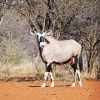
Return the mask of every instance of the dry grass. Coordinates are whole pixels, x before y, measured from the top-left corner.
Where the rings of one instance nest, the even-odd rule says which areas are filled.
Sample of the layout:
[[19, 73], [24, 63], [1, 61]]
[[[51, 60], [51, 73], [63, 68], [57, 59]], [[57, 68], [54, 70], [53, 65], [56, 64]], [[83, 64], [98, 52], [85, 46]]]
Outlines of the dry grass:
[[40, 73], [38, 73], [35, 67], [35, 65], [34, 65], [30, 62], [31, 63], [21, 64], [18, 66], [19, 65], [15, 66], [10, 64], [5, 64], [7, 65], [0, 66], [0, 80], [5, 81], [25, 81], [36, 80], [40, 80], [43, 76], [42, 72]]
[[85, 68], [82, 72], [82, 76], [81, 74], [82, 78], [90, 78], [98, 80], [100, 79], [100, 69], [98, 69], [95, 67], [93, 68], [91, 73], [89, 73], [87, 68]]

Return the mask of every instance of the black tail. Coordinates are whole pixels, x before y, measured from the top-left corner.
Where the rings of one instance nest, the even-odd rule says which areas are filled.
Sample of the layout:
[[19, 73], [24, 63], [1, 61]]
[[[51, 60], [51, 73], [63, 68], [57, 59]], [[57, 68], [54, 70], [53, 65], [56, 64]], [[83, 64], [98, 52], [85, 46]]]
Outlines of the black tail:
[[79, 58], [79, 63], [80, 73], [83, 69], [83, 64], [82, 53]]

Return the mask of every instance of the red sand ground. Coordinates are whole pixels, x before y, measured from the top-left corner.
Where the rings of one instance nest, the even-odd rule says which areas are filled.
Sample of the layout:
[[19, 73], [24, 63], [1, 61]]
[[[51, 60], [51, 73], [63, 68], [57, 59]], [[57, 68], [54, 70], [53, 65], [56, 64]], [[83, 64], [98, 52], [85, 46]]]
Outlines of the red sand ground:
[[[100, 81], [88, 80], [83, 80], [83, 87], [81, 87], [78, 85], [74, 88], [73, 88], [69, 86], [61, 86], [59, 85], [63, 82], [59, 81], [61, 82], [56, 81], [56, 86], [52, 88], [51, 87], [41, 88], [40, 85], [41, 87], [41, 82], [36, 81], [34, 82], [0, 82], [0, 100], [100, 100]], [[49, 87], [49, 82], [48, 85]]]

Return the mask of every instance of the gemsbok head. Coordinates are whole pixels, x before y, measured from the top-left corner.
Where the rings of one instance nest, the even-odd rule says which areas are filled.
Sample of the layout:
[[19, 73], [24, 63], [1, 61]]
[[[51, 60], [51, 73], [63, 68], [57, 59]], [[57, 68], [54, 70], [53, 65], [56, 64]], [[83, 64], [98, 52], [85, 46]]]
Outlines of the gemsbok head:
[[[53, 34], [52, 30], [48, 31], [46, 31], [45, 33], [44, 28], [43, 26], [43, 30], [41, 31], [39, 31], [35, 24], [34, 24], [36, 31], [32, 32], [34, 31], [30, 30], [30, 34], [35, 35], [37, 35], [38, 42], [41, 55], [41, 57], [46, 66], [45, 67], [44, 82], [41, 87], [45, 87], [46, 85], [45, 81], [47, 80], [48, 74], [50, 74], [52, 82], [51, 80], [51, 87], [54, 87], [55, 86], [54, 79], [52, 71], [52, 63], [58, 63], [69, 62], [72, 67], [73, 67], [74, 71], [74, 81], [75, 81], [72, 85], [74, 88], [77, 78], [79, 81], [80, 86], [82, 86], [82, 83], [80, 75], [80, 68], [81, 70], [83, 66], [82, 65], [81, 50], [81, 45], [79, 43], [72, 39], [68, 40], [58, 40], [54, 38], [52, 34]], [[46, 25], [42, 25], [44, 26], [45, 26]]]

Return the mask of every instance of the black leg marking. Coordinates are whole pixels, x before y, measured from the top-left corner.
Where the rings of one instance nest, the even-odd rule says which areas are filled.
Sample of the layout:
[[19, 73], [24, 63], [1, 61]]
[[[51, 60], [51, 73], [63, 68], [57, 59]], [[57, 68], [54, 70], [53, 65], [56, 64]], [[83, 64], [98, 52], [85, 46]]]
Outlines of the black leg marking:
[[49, 63], [49, 65], [47, 62], [46, 67], [46, 72], [52, 72], [52, 68], [51, 65], [53, 64]]

